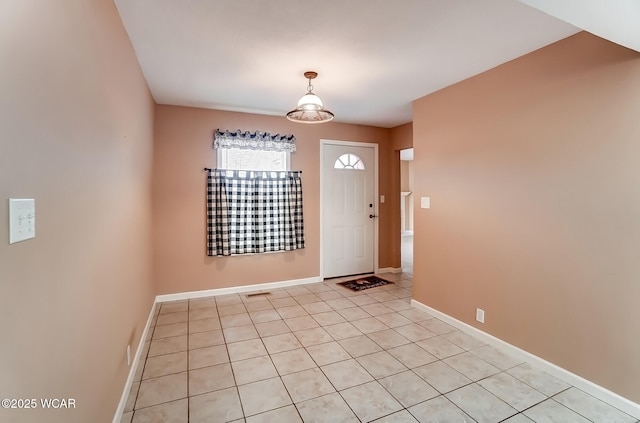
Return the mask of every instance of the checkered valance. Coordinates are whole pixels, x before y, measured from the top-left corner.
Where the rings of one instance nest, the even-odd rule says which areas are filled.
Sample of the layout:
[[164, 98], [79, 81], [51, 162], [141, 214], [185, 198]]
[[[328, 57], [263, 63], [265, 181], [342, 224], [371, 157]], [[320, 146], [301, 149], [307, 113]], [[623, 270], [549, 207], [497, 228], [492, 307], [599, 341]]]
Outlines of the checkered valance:
[[215, 149], [224, 148], [230, 148], [252, 150], [273, 151], [294, 153], [296, 150], [295, 141], [296, 139], [294, 135], [283, 135], [277, 134], [273, 135], [267, 132], [262, 132], [258, 131], [254, 132], [244, 131], [239, 130], [233, 131], [216, 129], [214, 136], [214, 141], [213, 146]]
[[302, 196], [301, 171], [284, 171], [274, 172], [207, 169], [209, 173], [207, 187], [207, 256], [227, 256], [236, 254], [259, 253], [275, 251], [287, 251], [304, 248]]

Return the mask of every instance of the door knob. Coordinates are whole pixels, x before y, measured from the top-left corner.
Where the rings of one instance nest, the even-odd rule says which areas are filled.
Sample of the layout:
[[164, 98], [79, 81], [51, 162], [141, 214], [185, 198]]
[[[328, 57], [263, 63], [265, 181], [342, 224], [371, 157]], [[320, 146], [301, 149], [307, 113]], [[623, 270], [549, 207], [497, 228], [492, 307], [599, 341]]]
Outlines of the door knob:
[[377, 215], [370, 214], [369, 217], [370, 218], [376, 218], [379, 216]]

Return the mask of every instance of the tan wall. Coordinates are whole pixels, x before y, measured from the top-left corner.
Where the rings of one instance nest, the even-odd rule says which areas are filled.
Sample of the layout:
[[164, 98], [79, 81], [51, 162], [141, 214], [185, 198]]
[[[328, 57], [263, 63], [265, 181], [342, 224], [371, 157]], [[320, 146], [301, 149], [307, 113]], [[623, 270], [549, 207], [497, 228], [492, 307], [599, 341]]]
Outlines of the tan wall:
[[[397, 194], [389, 176], [393, 153], [387, 129], [336, 123], [317, 125], [294, 124], [279, 116], [268, 116], [171, 106], [157, 106], [155, 118], [154, 181], [153, 185], [155, 266], [155, 273], [159, 294], [182, 292], [313, 277], [320, 275], [320, 220], [319, 211], [320, 185], [319, 174], [320, 140], [325, 139], [379, 143], [380, 165], [379, 192], [389, 198]], [[216, 156], [212, 147], [213, 133], [216, 128], [235, 130], [236, 129], [296, 135], [297, 152], [291, 155], [291, 169], [303, 171], [303, 184], [306, 248], [298, 251], [247, 256], [219, 257], [206, 257], [205, 202], [206, 177], [203, 167], [216, 167]], [[391, 214], [399, 212], [392, 209], [393, 204], [388, 201], [380, 206], [380, 237], [379, 266], [384, 267], [399, 267], [399, 256], [393, 257], [394, 247], [388, 223]]]
[[[477, 327], [635, 401], [640, 403], [640, 306], [640, 267], [637, 260], [640, 249], [640, 185], [638, 177], [640, 150], [640, 55], [584, 32], [414, 102], [415, 183], [417, 194], [432, 197], [431, 210], [415, 209], [415, 299]], [[474, 321], [476, 306], [487, 312], [484, 326]]]
[[391, 139], [394, 150], [399, 150], [411, 148], [413, 147], [413, 126], [412, 122], [404, 124], [391, 129]]
[[[3, 2], [0, 11], [0, 215], [0, 398], [75, 398], [76, 410], [0, 410], [0, 422], [108, 422], [113, 418], [128, 372], [125, 353], [128, 342], [135, 349], [150, 310], [154, 295], [151, 277], [150, 186], [153, 104], [136, 59], [112, 1], [48, 1], [24, 0]], [[37, 238], [8, 246], [8, 198], [36, 198]]]

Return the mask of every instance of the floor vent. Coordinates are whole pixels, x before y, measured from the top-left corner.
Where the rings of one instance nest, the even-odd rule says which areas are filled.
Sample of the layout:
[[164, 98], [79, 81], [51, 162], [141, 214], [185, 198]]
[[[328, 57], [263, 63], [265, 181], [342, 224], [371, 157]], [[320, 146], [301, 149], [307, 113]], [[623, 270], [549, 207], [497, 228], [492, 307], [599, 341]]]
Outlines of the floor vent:
[[246, 295], [247, 298], [261, 296], [267, 296], [272, 294], [269, 292], [261, 292], [259, 293], [251, 293]]

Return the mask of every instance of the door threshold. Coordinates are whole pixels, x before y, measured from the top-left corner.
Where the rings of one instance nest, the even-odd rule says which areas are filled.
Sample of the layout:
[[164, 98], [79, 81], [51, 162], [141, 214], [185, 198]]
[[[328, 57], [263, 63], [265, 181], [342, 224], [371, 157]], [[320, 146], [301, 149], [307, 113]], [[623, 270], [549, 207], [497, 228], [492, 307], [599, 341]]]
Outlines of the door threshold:
[[328, 278], [324, 278], [323, 280], [327, 281], [335, 279], [348, 278], [352, 277], [356, 277], [364, 275], [373, 275], [374, 273], [372, 270], [371, 272], [367, 272], [361, 273], [351, 274], [339, 276], [330, 277]]

